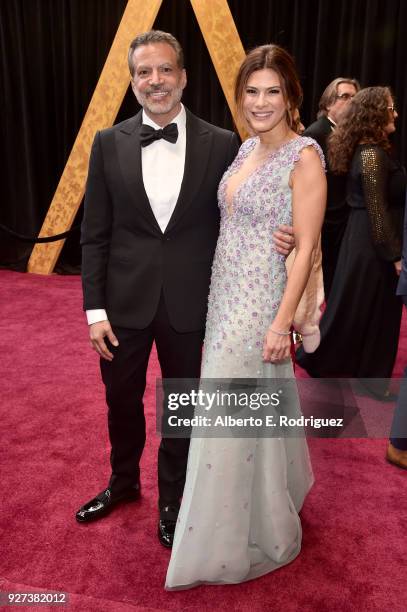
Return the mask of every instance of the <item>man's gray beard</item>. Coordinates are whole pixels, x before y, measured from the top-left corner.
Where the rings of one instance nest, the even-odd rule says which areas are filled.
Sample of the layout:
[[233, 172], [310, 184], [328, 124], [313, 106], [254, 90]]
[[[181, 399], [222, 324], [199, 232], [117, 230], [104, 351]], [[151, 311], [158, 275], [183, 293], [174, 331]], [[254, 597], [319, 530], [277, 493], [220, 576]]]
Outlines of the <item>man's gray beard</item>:
[[[152, 114], [158, 115], [165, 114], [169, 113], [173, 108], [175, 108], [182, 98], [183, 88], [176, 88], [172, 90], [172, 97], [167, 106], [163, 106], [159, 103], [150, 102], [145, 94], [142, 96], [136, 94], [136, 99], [141, 106]], [[154, 108], [157, 104], [158, 109]], [[159, 90], [155, 90], [158, 92]]]

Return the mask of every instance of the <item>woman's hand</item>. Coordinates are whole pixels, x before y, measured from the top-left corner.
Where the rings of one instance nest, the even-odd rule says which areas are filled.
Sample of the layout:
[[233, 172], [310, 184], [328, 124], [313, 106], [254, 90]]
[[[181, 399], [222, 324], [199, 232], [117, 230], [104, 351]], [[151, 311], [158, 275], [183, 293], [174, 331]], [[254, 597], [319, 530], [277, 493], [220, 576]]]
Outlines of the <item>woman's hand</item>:
[[263, 360], [275, 363], [285, 360], [291, 356], [291, 333], [281, 335], [274, 332], [269, 328], [265, 337], [263, 349]]
[[402, 267], [401, 262], [401, 260], [397, 260], [399, 261], [394, 262], [394, 265], [397, 275], [400, 276]]

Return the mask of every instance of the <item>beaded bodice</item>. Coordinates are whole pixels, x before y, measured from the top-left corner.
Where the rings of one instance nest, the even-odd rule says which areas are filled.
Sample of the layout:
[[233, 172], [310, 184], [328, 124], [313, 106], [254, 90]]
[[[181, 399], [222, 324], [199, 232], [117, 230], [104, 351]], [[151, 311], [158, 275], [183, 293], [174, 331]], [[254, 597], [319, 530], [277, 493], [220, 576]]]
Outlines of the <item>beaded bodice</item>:
[[272, 153], [260, 167], [238, 185], [228, 206], [226, 192], [229, 177], [238, 171], [244, 161], [256, 144], [258, 138], [251, 138], [243, 143], [236, 158], [224, 175], [219, 185], [218, 198], [221, 215], [221, 226], [213, 264], [206, 331], [204, 361], [204, 372], [207, 377], [213, 376], [207, 371], [212, 351], [223, 351], [230, 361], [236, 360], [236, 375], [259, 375], [258, 366], [261, 362], [261, 355], [265, 332], [277, 313], [286, 283], [285, 257], [277, 252], [272, 239], [273, 232], [282, 224], [292, 224], [292, 192], [289, 185], [290, 175], [304, 147], [312, 145], [317, 149], [323, 163], [323, 155], [319, 146], [312, 138], [296, 137]]

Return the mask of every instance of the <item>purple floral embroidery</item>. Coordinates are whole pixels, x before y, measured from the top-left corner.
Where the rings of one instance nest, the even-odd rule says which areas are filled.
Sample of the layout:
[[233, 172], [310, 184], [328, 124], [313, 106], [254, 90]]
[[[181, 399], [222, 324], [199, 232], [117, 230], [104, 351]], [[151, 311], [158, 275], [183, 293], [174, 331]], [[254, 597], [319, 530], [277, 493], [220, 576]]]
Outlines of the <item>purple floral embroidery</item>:
[[227, 186], [230, 177], [236, 173], [257, 143], [257, 138], [250, 138], [242, 145], [237, 156], [221, 180], [218, 191], [218, 198], [221, 217], [220, 233], [213, 263], [206, 329], [204, 360], [204, 372], [210, 371], [211, 352], [216, 346], [218, 367], [223, 357], [230, 373], [233, 355], [236, 360], [236, 372], [249, 368], [258, 373], [259, 364], [262, 360], [263, 338], [278, 309], [286, 283], [285, 258], [276, 251], [272, 238], [273, 233], [280, 224], [292, 224], [292, 191], [289, 185], [290, 175], [300, 157], [303, 148], [313, 146], [318, 152], [324, 165], [322, 152], [315, 141], [306, 137], [296, 137], [268, 156], [265, 162], [236, 188], [231, 202], [227, 201]]

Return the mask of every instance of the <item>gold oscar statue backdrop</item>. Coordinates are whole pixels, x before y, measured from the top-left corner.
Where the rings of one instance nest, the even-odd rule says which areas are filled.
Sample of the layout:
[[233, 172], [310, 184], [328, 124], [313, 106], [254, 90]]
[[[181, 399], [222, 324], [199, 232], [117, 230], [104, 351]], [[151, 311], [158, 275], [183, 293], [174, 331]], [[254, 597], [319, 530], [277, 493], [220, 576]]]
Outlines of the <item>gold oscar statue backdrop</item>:
[[[131, 40], [138, 34], [151, 29], [163, 0], [128, 0], [124, 13], [100, 77], [48, 211], [39, 235], [41, 237], [52, 236], [69, 230], [82, 201], [84, 194], [91, 146], [96, 132], [113, 124], [128, 87], [130, 78], [127, 63], [127, 53]], [[245, 54], [232, 16], [226, 0], [190, 0], [232, 115], [242, 138], [246, 135], [243, 127], [237, 120], [233, 98], [233, 84], [239, 66]], [[65, 240], [60, 240], [55, 242], [36, 244], [32, 252], [28, 265], [28, 272], [42, 274], [52, 273]]]

